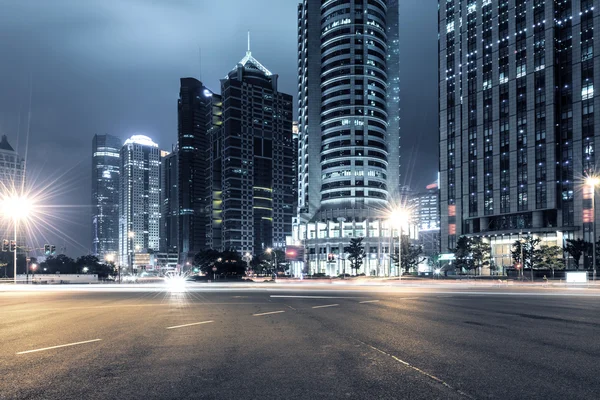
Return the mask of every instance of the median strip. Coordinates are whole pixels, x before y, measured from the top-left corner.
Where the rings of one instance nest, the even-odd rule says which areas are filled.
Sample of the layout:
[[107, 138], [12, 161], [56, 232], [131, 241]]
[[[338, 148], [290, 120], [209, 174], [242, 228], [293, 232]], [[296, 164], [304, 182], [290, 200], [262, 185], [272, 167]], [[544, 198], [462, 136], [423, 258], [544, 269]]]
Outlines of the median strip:
[[335, 307], [340, 305], [338, 304], [332, 304], [328, 305], [324, 305], [311, 307], [314, 309], [320, 308]]
[[205, 321], [193, 323], [186, 324], [182, 325], [168, 327], [165, 329], [174, 329], [191, 326], [204, 324], [213, 323], [214, 321], [210, 320], [212, 321]]
[[100, 341], [103, 339], [94, 339], [92, 340], [84, 341], [66, 344], [37, 349], [19, 352], [15, 353], [18, 355], [36, 352], [44, 351], [59, 348], [73, 346]]
[[282, 310], [280, 311], [276, 311], [261, 313], [253, 314], [253, 316], [261, 316], [275, 314], [283, 313], [286, 312]]

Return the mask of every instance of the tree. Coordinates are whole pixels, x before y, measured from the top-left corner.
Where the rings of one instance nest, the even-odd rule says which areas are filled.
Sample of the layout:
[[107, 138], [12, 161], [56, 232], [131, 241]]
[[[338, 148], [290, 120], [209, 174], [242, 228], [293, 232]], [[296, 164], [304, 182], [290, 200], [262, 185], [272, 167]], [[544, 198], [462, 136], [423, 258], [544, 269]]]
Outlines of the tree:
[[421, 257], [423, 250], [421, 245], [415, 245], [411, 244], [408, 237], [403, 237], [401, 240], [401, 257], [399, 257], [398, 252], [394, 248], [394, 254], [390, 255], [392, 260], [397, 269], [399, 267], [399, 263], [404, 273], [409, 273], [412, 269], [416, 269], [420, 263], [426, 260], [426, 257]]
[[523, 270], [528, 267], [531, 271], [531, 277], [533, 281], [533, 269], [541, 260], [538, 246], [542, 239], [527, 235], [523, 240], [518, 240], [513, 243], [511, 254], [514, 262], [522, 265]]
[[77, 273], [77, 265], [75, 261], [71, 258], [63, 254], [55, 256], [48, 256], [45, 262], [41, 264], [42, 270], [45, 268], [47, 269], [46, 273], [52, 273], [73, 274]]
[[540, 262], [539, 265], [542, 268], [547, 268], [552, 270], [552, 278], [554, 278], [555, 273], [555, 269], [564, 269], [565, 267], [564, 259], [562, 257], [563, 251], [561, 247], [555, 245], [553, 246], [542, 245], [539, 249]]
[[[344, 248], [344, 252], [348, 254], [348, 259], [351, 264], [351, 268], [354, 269], [357, 274], [362, 265], [364, 256], [365, 255], [363, 242], [364, 238], [361, 237], [357, 238], [350, 238], [350, 245]], [[343, 272], [345, 276], [345, 267]]]
[[458, 238], [455, 248], [449, 250], [454, 254], [456, 266], [468, 270], [472, 269], [473, 264], [471, 254], [471, 239], [465, 236], [462, 236]]
[[80, 256], [76, 261], [78, 273], [85, 273], [90, 272], [97, 269], [98, 264], [101, 264], [97, 256], [91, 255]]
[[[420, 263], [426, 260], [426, 258], [421, 256], [423, 252], [423, 249], [421, 245], [408, 244], [405, 248], [403, 245], [403, 251], [402, 255], [401, 260], [402, 267], [405, 273], [409, 273], [413, 269], [417, 269]], [[408, 239], [405, 240], [408, 242]]]
[[221, 256], [221, 253], [212, 249], [209, 249], [198, 252], [195, 256], [193, 261], [194, 267], [200, 268], [198, 269], [205, 274], [209, 274], [213, 272], [212, 269], [213, 266]]
[[491, 247], [489, 243], [485, 241], [480, 237], [475, 237], [470, 240], [471, 255], [473, 262], [473, 266], [477, 268], [476, 272], [478, 269], [480, 276], [482, 267], [490, 264], [491, 251]]
[[582, 256], [588, 252], [590, 248], [590, 244], [579, 237], [578, 239], [567, 239], [566, 242], [565, 250], [574, 260], [576, 265], [576, 269], [579, 269], [579, 263]]

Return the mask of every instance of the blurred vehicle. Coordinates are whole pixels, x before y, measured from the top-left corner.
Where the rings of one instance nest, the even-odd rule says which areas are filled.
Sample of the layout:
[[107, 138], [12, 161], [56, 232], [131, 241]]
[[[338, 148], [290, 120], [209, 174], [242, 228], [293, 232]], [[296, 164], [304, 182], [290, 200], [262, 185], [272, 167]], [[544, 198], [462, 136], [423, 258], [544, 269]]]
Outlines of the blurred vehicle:
[[126, 275], [122, 277], [122, 281], [126, 283], [135, 283], [138, 281], [138, 277], [135, 275]]

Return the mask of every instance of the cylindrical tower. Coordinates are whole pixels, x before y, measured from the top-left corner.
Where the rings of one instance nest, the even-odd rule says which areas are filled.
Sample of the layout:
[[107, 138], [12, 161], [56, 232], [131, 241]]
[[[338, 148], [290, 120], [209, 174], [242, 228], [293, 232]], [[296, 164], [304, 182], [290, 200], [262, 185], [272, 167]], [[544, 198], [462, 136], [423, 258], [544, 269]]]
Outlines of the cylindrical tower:
[[331, 0], [321, 4], [321, 158], [321, 209], [356, 208], [379, 208], [386, 205], [388, 198], [387, 178], [388, 168], [388, 145], [386, 139], [388, 116], [386, 108], [386, 93], [388, 82], [386, 70], [387, 39], [386, 28], [386, 2], [381, 0], [343, 1]]

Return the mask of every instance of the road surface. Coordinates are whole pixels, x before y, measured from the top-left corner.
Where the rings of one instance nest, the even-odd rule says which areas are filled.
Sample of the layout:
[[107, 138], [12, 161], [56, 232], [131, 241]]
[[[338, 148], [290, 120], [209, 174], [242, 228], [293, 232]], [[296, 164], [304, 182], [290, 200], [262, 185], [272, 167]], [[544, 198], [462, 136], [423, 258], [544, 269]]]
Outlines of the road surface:
[[0, 399], [425, 399], [591, 399], [599, 396], [598, 362], [600, 358], [599, 311], [600, 291], [521, 288], [397, 288], [269, 285], [259, 286], [213, 286], [189, 283], [186, 289], [170, 291], [162, 287], [111, 288], [94, 286], [90, 288], [64, 287], [0, 290]]

